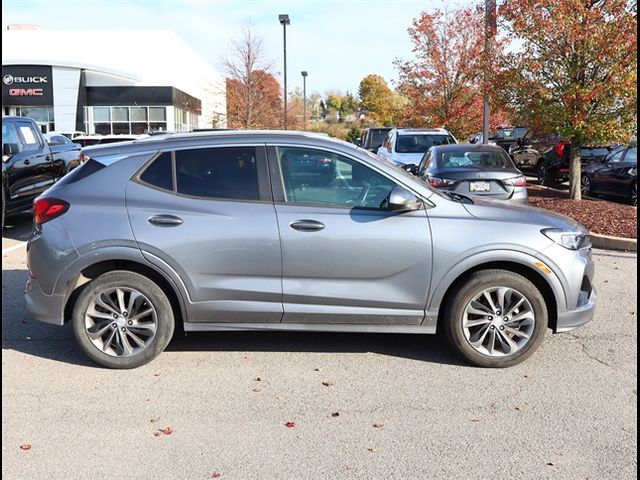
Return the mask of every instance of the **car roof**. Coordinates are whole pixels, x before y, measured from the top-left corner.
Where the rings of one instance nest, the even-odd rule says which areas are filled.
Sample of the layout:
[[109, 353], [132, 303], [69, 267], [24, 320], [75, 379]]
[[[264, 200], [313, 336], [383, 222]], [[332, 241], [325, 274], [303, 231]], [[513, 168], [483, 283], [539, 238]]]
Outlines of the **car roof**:
[[321, 134], [312, 132], [269, 130], [226, 130], [222, 131], [213, 131], [182, 133], [171, 133], [160, 135], [145, 136], [134, 140], [117, 144], [99, 144], [85, 149], [88, 155], [108, 155], [127, 152], [171, 149], [176, 148], [206, 146], [212, 143], [223, 144], [230, 144], [236, 141], [247, 144], [258, 143], [293, 143], [297, 140], [306, 143], [318, 145], [333, 146], [339, 145], [344, 148], [357, 149], [356, 145]]
[[446, 129], [442, 128], [400, 128], [396, 130], [399, 135], [434, 134], [451, 134]]
[[439, 152], [496, 152], [504, 152], [504, 149], [502, 147], [492, 144], [450, 144], [448, 145], [440, 145], [431, 147], [432, 150], [436, 150]]

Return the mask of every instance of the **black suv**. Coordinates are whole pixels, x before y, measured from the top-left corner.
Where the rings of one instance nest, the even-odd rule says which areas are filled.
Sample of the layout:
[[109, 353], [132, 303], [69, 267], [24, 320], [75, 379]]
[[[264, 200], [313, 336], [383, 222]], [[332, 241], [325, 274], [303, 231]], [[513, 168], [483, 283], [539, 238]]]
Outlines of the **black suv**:
[[359, 146], [375, 153], [378, 148], [382, 145], [388, 134], [392, 129], [391, 127], [380, 127], [378, 128], [369, 128], [364, 130], [361, 136]]

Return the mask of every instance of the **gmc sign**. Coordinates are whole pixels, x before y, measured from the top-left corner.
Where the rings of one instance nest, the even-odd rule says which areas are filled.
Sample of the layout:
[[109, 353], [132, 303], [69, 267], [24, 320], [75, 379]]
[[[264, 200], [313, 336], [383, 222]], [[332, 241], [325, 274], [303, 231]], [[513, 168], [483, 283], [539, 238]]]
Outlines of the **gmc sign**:
[[52, 68], [47, 66], [26, 65], [20, 66], [12, 66], [2, 66], [2, 103], [6, 106], [53, 106]]

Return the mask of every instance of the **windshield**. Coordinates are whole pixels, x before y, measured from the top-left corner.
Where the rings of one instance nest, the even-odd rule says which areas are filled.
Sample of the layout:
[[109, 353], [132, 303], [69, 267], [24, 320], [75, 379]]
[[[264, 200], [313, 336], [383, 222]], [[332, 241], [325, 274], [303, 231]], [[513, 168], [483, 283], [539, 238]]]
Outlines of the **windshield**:
[[372, 129], [369, 133], [369, 143], [372, 147], [376, 147], [382, 145], [387, 136], [389, 129]]
[[437, 160], [437, 166], [444, 169], [467, 168], [483, 169], [492, 168], [508, 168], [512, 167], [510, 159], [504, 151], [455, 151], [453, 152], [445, 152], [441, 153]]
[[437, 134], [416, 134], [414, 135], [399, 135], [396, 141], [395, 150], [398, 153], [423, 153], [433, 146], [440, 145], [446, 145], [455, 143], [454, 139], [449, 135]]
[[637, 147], [633, 147], [628, 150], [626, 155], [625, 156], [624, 161], [628, 163], [637, 163]]

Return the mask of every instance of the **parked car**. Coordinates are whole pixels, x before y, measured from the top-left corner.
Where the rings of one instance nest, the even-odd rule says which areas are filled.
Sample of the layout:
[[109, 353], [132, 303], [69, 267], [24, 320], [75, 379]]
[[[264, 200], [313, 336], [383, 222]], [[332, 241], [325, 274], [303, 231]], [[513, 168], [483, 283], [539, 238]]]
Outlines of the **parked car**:
[[380, 127], [378, 128], [368, 128], [363, 130], [360, 140], [359, 146], [375, 153], [382, 144], [386, 138], [388, 134], [392, 129], [391, 127]]
[[[528, 131], [527, 127], [519, 126], [515, 127], [511, 126], [501, 126], [489, 133], [488, 143], [500, 146], [503, 149], [508, 152], [510, 147], [520, 138], [522, 138]], [[476, 144], [481, 144], [483, 140], [483, 135], [481, 131], [469, 138], [469, 143]]]
[[[545, 135], [540, 135], [529, 132], [510, 147], [509, 152], [512, 157], [517, 168], [523, 171], [536, 175], [540, 185], [551, 185], [568, 180], [570, 169], [571, 144], [557, 134]], [[581, 160], [583, 167], [590, 164], [602, 162], [609, 153], [609, 148], [605, 146], [582, 146], [581, 151]]]
[[63, 132], [49, 132], [51, 133], [55, 133], [60, 134], [67, 137], [68, 139], [73, 140], [77, 137], [82, 136], [86, 136], [86, 132], [80, 131], [65, 131]]
[[516, 168], [508, 154], [500, 147], [492, 145], [453, 144], [433, 147], [426, 153], [419, 166], [410, 170], [422, 177], [433, 187], [465, 195], [479, 195], [492, 200], [504, 200], [524, 204], [528, 204], [527, 183], [525, 176]]
[[383, 144], [378, 148], [377, 153], [380, 158], [398, 166], [402, 166], [410, 164], [418, 164], [426, 152], [434, 145], [445, 145], [458, 143], [451, 133], [444, 129], [394, 129], [390, 130]]
[[612, 196], [625, 199], [635, 206], [637, 206], [637, 146], [632, 146], [619, 148], [613, 151], [611, 155], [607, 157], [605, 162], [591, 164], [584, 169], [582, 176], [582, 193], [587, 196], [592, 195], [603, 195]]
[[79, 164], [80, 145], [49, 145], [38, 126], [31, 118], [11, 116], [2, 116], [2, 227], [4, 228], [6, 216], [30, 209], [34, 198], [43, 192], [60, 178]]
[[[36, 319], [59, 326], [70, 320], [79, 344], [89, 357], [109, 368], [132, 368], [150, 361], [166, 347], [178, 322], [187, 331], [308, 331], [407, 333], [432, 333], [444, 329], [456, 350], [474, 365], [504, 368], [522, 361], [536, 350], [549, 327], [556, 332], [568, 331], [592, 319], [595, 304], [594, 271], [586, 229], [570, 219], [543, 210], [483, 200], [437, 189], [352, 144], [304, 132], [213, 132], [208, 135], [178, 134], [148, 138], [128, 143], [86, 148], [89, 160], [45, 192], [35, 203], [34, 232], [27, 245], [29, 276], [25, 294], [27, 308]], [[304, 164], [306, 158], [326, 158], [334, 164], [332, 182], [301, 186], [285, 167], [289, 154]]]

